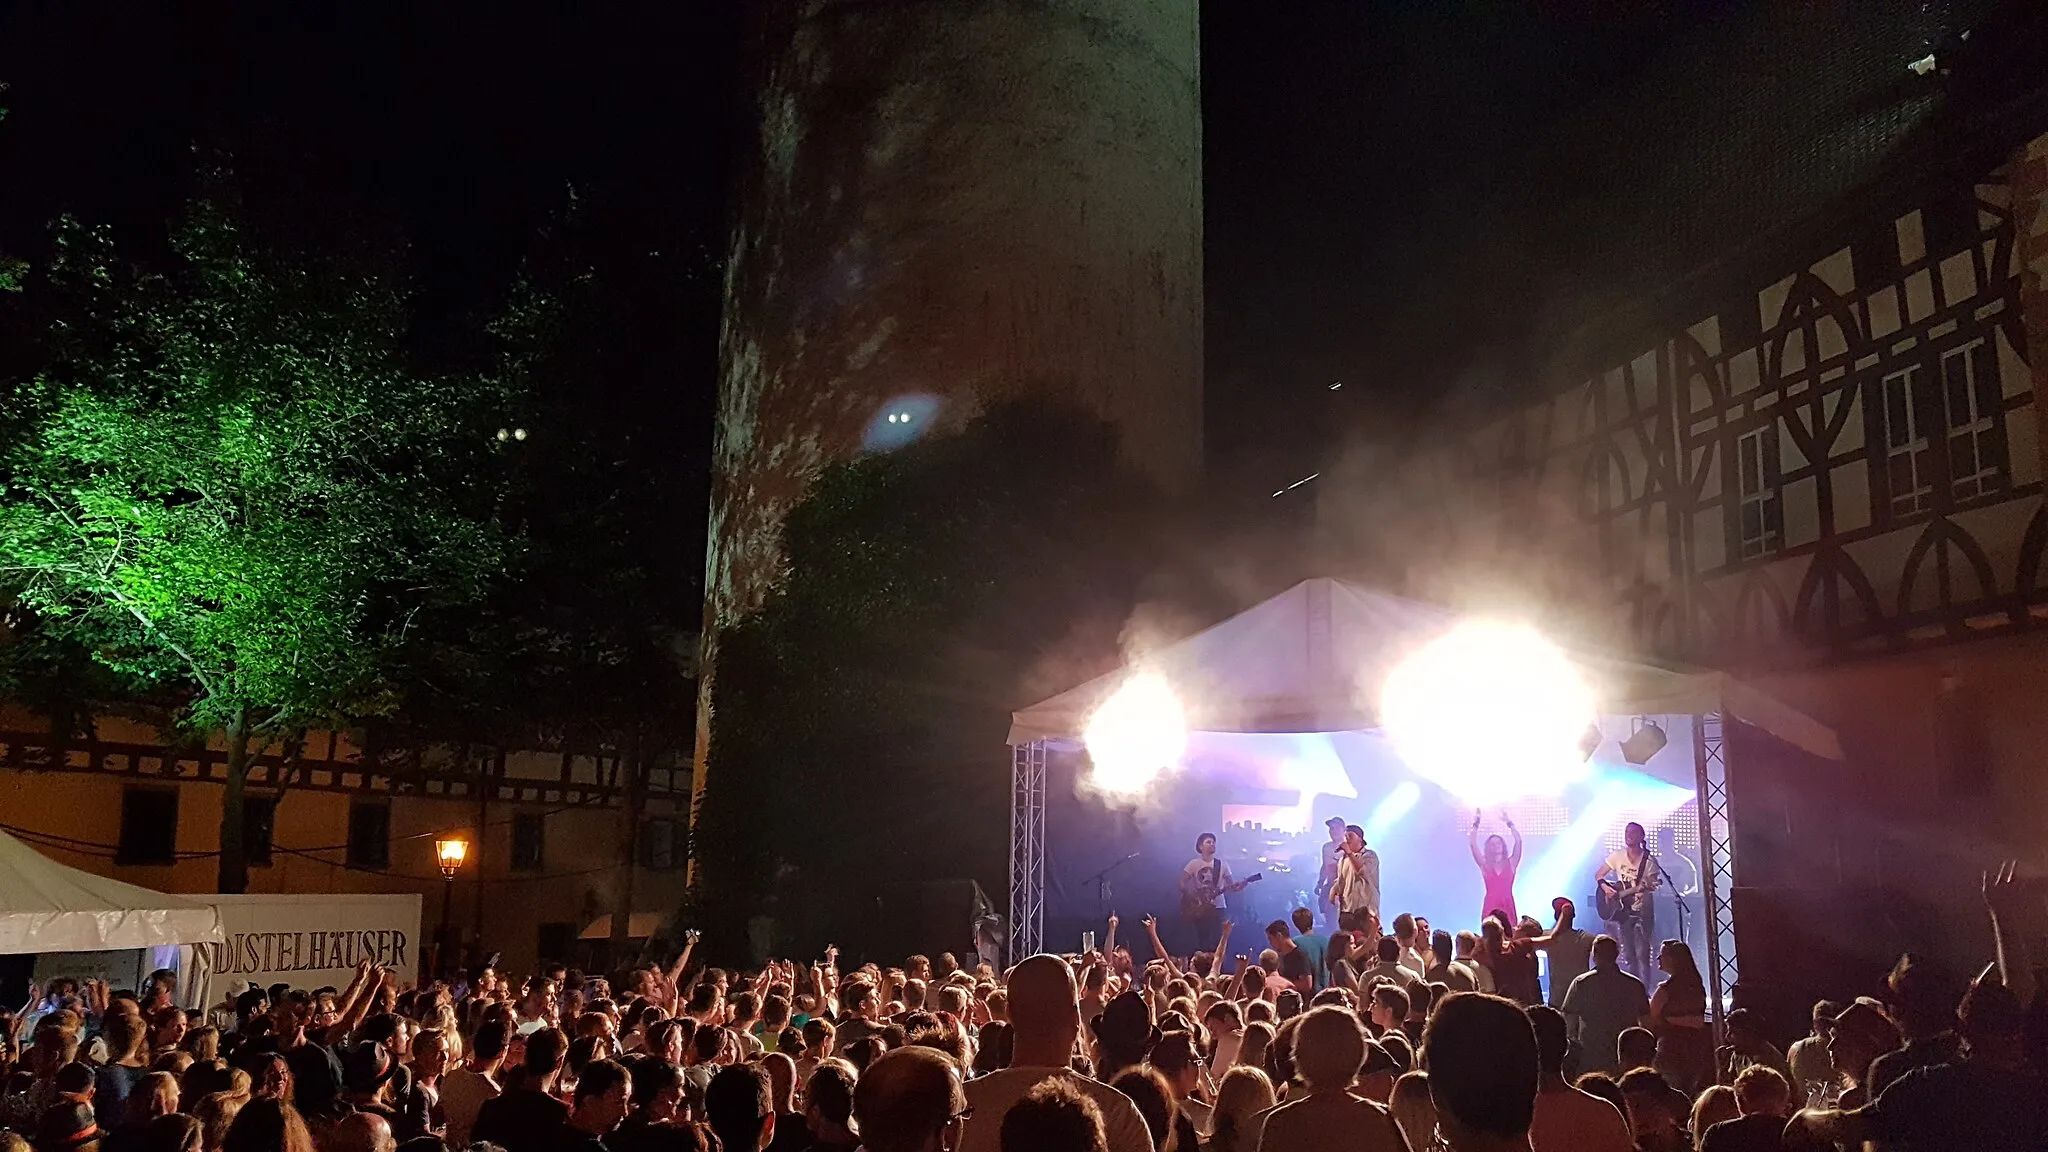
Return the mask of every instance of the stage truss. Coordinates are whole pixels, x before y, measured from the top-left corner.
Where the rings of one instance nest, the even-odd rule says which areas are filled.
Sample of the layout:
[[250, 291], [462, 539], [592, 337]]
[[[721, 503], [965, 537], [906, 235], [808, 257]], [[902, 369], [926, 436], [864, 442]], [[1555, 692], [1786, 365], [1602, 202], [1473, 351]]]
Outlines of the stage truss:
[[[1692, 724], [1703, 893], [1706, 905], [1707, 978], [1711, 1012], [1718, 1034], [1726, 995], [1738, 978], [1732, 902], [1734, 862], [1729, 778], [1723, 715], [1716, 712], [1695, 716]], [[1013, 747], [1008, 962], [1013, 964], [1041, 950], [1043, 934], [1047, 765], [1047, 742], [1042, 740]]]
[[1043, 931], [1047, 757], [1047, 743], [1041, 740], [1013, 747], [1008, 963], [1013, 964], [1040, 951]]
[[1739, 974], [1733, 921], [1732, 892], [1735, 870], [1731, 815], [1732, 811], [1724, 719], [1719, 711], [1694, 717], [1693, 736], [1703, 886], [1706, 905], [1707, 978], [1712, 1019], [1718, 1036], [1728, 993], [1734, 987]]

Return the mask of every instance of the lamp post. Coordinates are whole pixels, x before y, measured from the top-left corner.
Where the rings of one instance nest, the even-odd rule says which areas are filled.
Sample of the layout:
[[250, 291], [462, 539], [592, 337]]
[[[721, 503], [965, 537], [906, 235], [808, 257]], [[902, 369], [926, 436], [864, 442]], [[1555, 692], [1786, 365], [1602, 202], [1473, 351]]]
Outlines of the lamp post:
[[452, 913], [453, 885], [456, 874], [466, 858], [467, 842], [458, 838], [448, 837], [435, 840], [437, 863], [445, 881], [443, 911], [436, 954], [436, 969], [445, 969], [445, 952], [452, 929]]

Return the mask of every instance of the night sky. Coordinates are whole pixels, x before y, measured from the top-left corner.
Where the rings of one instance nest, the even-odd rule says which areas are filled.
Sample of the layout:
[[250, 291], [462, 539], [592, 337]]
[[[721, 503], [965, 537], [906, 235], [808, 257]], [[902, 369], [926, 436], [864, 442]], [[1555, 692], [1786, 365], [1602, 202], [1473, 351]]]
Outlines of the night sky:
[[[1210, 479], [1221, 494], [1257, 493], [1312, 471], [1331, 427], [1401, 425], [1438, 409], [1452, 381], [1508, 386], [1531, 339], [1669, 280], [1744, 233], [1824, 202], [1917, 106], [1903, 68], [1995, 0], [1844, 5], [1571, 3], [1542, 5], [1211, 0], [1204, 10]], [[600, 4], [465, 0], [418, 3], [247, 0], [217, 5], [0, 0], [0, 74], [12, 112], [0, 127], [0, 247], [34, 257], [45, 220], [62, 209], [111, 223], [147, 247], [181, 198], [195, 142], [286, 157], [327, 193], [401, 229], [415, 249], [428, 327], [487, 309], [568, 184], [605, 196], [662, 242], [699, 246], [714, 260], [725, 217], [743, 38], [736, 0], [637, 0]], [[673, 373], [678, 450], [708, 453], [717, 315], [678, 317], [696, 337]]]

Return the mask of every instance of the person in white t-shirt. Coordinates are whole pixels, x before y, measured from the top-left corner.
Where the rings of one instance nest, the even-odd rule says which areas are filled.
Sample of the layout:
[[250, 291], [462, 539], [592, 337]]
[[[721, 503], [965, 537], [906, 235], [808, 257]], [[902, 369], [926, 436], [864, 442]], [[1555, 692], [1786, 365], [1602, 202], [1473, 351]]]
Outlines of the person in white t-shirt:
[[1008, 983], [1009, 1011], [1012, 1028], [1012, 1066], [968, 1082], [964, 1088], [972, 1112], [957, 1152], [998, 1152], [1004, 1113], [1039, 1083], [1059, 1078], [1094, 1102], [1102, 1114], [1109, 1152], [1155, 1152], [1152, 1138], [1143, 1116], [1129, 1097], [1072, 1070], [1069, 1063], [1080, 1028], [1077, 990], [1072, 971], [1061, 957], [1043, 954], [1027, 958], [1011, 972]]
[[1621, 919], [1606, 922], [1607, 933], [1621, 943], [1623, 968], [1653, 989], [1661, 979], [1653, 964], [1656, 937], [1653, 892], [1664, 883], [1664, 875], [1657, 859], [1647, 848], [1645, 829], [1640, 823], [1629, 822], [1624, 829], [1625, 846], [1605, 858], [1596, 868], [1593, 879], [1598, 884], [1607, 883], [1610, 875], [1618, 889]]
[[1196, 948], [1206, 947], [1209, 942], [1218, 938], [1223, 917], [1227, 909], [1226, 895], [1234, 883], [1228, 863], [1217, 858], [1215, 834], [1204, 832], [1197, 839], [1195, 856], [1185, 865], [1180, 882], [1180, 896], [1192, 927]]

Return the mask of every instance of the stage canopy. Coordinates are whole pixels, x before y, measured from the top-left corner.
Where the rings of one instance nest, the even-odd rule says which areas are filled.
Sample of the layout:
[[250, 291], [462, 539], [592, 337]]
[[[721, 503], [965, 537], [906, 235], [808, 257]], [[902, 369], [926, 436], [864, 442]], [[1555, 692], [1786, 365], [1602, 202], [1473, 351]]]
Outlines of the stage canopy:
[[97, 951], [224, 941], [218, 910], [212, 905], [92, 874], [51, 860], [14, 837], [0, 831], [0, 954]]
[[[1334, 578], [1309, 579], [1210, 628], [1147, 655], [1145, 666], [1170, 681], [1186, 709], [1188, 726], [1193, 731], [1303, 733], [1369, 730], [1380, 726], [1371, 706], [1379, 684], [1412, 650], [1450, 628], [1458, 618], [1447, 609], [1386, 594]], [[1767, 732], [1804, 751], [1832, 760], [1843, 757], [1838, 739], [1826, 725], [1722, 672], [1664, 667], [1594, 655], [1574, 654], [1605, 715], [1720, 713]], [[1041, 740], [1078, 739], [1093, 710], [1122, 682], [1122, 671], [1097, 678], [1013, 714], [1008, 744], [1019, 746]]]

